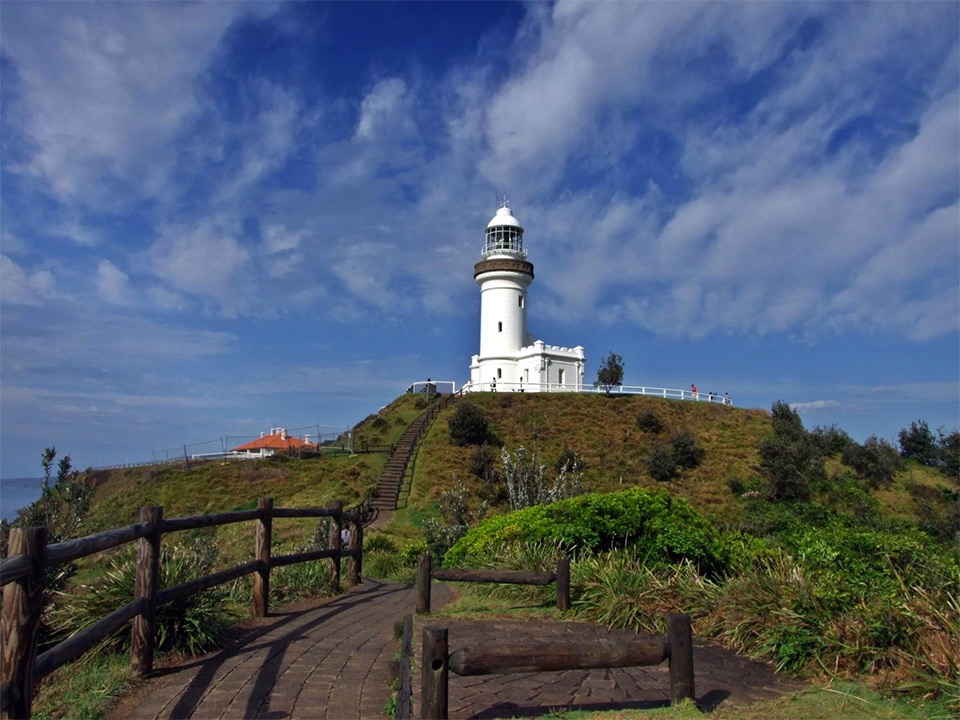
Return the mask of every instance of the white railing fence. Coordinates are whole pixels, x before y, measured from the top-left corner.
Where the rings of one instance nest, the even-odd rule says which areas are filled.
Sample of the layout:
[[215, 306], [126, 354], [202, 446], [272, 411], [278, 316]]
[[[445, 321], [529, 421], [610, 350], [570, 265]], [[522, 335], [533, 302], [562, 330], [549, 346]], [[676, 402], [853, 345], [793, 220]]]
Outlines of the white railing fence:
[[[607, 392], [605, 388], [591, 384], [579, 387], [554, 383], [533, 383], [496, 381], [496, 383], [466, 383], [462, 389], [464, 393], [471, 392], [571, 392], [603, 394]], [[712, 403], [732, 406], [732, 401], [728, 393], [708, 392], [643, 386], [617, 385], [609, 389], [610, 395], [642, 395], [660, 397], [670, 399]]]

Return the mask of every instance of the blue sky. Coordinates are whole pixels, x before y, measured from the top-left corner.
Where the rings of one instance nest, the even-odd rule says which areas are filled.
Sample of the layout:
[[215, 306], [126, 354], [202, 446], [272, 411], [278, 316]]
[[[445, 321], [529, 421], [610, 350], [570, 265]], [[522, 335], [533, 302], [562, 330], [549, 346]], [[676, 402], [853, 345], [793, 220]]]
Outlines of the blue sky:
[[586, 347], [589, 381], [609, 350], [624, 356], [627, 383], [730, 393], [738, 406], [768, 408], [777, 398], [796, 404], [807, 426], [837, 424], [861, 440], [872, 433], [892, 440], [913, 419], [955, 429], [960, 413], [960, 29], [957, 3], [290, 3], [0, 3], [0, 248], [0, 456], [2, 477], [39, 474], [41, 449], [54, 444], [80, 467], [142, 460], [188, 443], [193, 451], [218, 450], [222, 436], [255, 435], [274, 426], [338, 428], [353, 424], [427, 376], [465, 382], [479, 343], [479, 293], [471, 274], [499, 193], [509, 196], [537, 272], [528, 303], [529, 330], [550, 344]]

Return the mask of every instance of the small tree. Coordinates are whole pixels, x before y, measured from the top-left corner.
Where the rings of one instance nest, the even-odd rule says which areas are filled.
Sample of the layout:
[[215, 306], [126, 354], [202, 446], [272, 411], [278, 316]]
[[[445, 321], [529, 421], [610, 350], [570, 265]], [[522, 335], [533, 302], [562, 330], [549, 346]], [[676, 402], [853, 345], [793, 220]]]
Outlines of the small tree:
[[673, 450], [673, 458], [678, 466], [686, 468], [694, 468], [699, 466], [702, 461], [706, 451], [698, 445], [693, 435], [688, 430], [681, 430], [673, 434], [671, 439], [671, 443]]
[[600, 368], [598, 369], [597, 378], [595, 385], [603, 389], [608, 397], [612, 388], [623, 384], [624, 369], [622, 357], [612, 352], [610, 352], [603, 360]]
[[448, 422], [451, 442], [460, 446], [482, 444], [486, 439], [488, 427], [487, 422], [481, 410], [471, 403], [460, 401]]
[[658, 481], [667, 481], [672, 479], [678, 475], [678, 469], [672, 448], [666, 444], [658, 442], [654, 444], [646, 460], [647, 469], [651, 477]]
[[901, 457], [906, 458], [912, 458], [925, 465], [932, 466], [936, 465], [937, 451], [936, 438], [926, 422], [921, 420], [911, 423], [909, 428], [901, 429], [898, 435]]

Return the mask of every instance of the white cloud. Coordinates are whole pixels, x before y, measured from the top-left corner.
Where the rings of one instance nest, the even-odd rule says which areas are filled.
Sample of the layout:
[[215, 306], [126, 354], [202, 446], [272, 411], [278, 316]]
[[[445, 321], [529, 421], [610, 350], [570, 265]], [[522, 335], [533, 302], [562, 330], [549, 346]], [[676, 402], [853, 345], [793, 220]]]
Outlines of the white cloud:
[[45, 300], [55, 297], [57, 292], [55, 276], [48, 270], [38, 270], [32, 273], [25, 270], [12, 259], [4, 255], [0, 257], [0, 297], [4, 303], [33, 306], [41, 306]]
[[151, 270], [161, 279], [175, 290], [216, 302], [225, 313], [232, 314], [247, 308], [254, 299], [245, 274], [251, 264], [251, 256], [230, 232], [211, 220], [192, 228], [173, 226], [166, 228], [150, 252]]
[[816, 400], [806, 402], [790, 403], [790, 407], [795, 411], [802, 414], [807, 413], [814, 413], [820, 411], [827, 411], [840, 409], [843, 406], [841, 402], [834, 400]]
[[128, 276], [108, 260], [104, 259], [99, 263], [95, 282], [97, 290], [101, 298], [112, 304], [129, 304], [133, 298]]
[[12, 89], [19, 100], [25, 138], [34, 150], [29, 160], [16, 169], [42, 179], [58, 199], [73, 204], [112, 209], [132, 192], [153, 196], [164, 193], [174, 157], [169, 146], [187, 119], [198, 110], [194, 83], [208, 64], [225, 30], [243, 13], [261, 13], [270, 6], [226, 2], [169, 5], [150, 3], [78, 3], [58, 5], [56, 13], [41, 5], [19, 4], [5, 6], [2, 39], [4, 55], [14, 64], [17, 80]]
[[372, 140], [384, 134], [394, 134], [412, 129], [407, 106], [410, 101], [406, 83], [401, 78], [391, 77], [379, 81], [361, 101], [360, 112], [353, 140]]

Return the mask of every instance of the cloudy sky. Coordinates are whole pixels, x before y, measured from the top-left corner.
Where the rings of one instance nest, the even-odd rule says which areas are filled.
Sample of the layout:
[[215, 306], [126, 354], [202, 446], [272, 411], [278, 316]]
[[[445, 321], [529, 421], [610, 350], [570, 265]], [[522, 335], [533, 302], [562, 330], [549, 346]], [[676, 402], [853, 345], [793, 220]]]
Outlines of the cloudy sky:
[[960, 96], [958, 3], [494, 3], [290, 3], [4, 2], [0, 7], [2, 280], [0, 290], [2, 477], [38, 475], [42, 448], [53, 444], [81, 467], [150, 459], [159, 453], [216, 451], [224, 440], [280, 426], [332, 430], [353, 424], [427, 376], [464, 383], [479, 342], [479, 294], [471, 274], [499, 194], [509, 197], [537, 272], [528, 303], [529, 330], [550, 344], [586, 347], [590, 382], [606, 352], [624, 356], [627, 384], [729, 392], [738, 406], [768, 408], [778, 398], [797, 405], [807, 426], [837, 424], [861, 440], [872, 433], [890, 439], [913, 419], [954, 428], [960, 423]]

